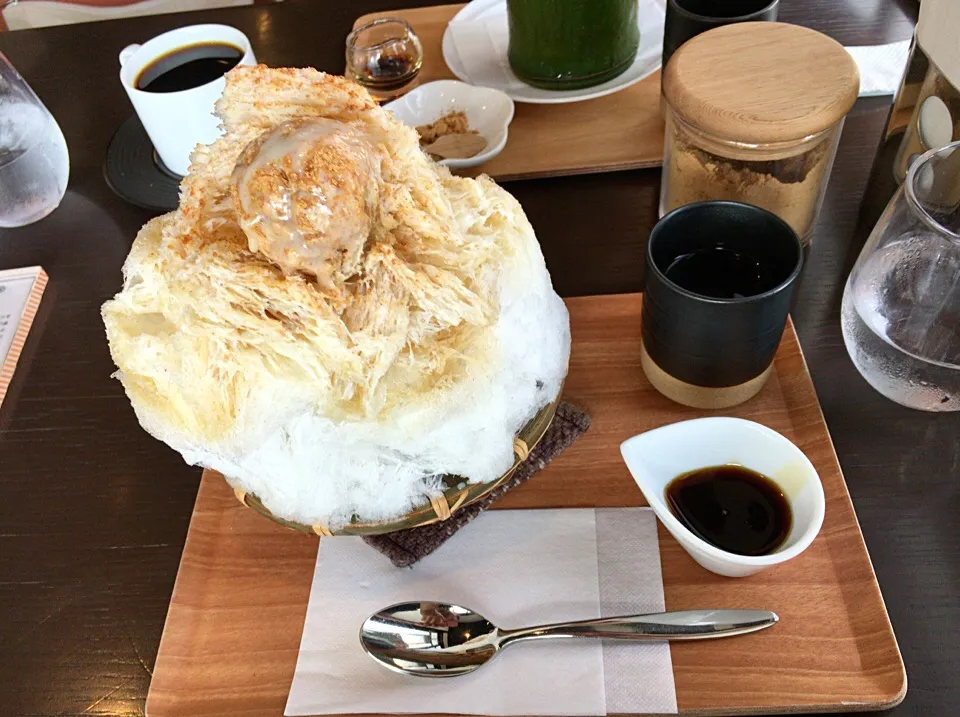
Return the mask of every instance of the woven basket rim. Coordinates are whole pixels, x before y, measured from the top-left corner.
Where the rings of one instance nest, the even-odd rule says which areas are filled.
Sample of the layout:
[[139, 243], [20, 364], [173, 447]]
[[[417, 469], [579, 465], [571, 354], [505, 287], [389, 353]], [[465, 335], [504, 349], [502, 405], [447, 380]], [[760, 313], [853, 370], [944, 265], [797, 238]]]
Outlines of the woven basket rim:
[[[355, 521], [334, 530], [320, 524], [309, 525], [287, 520], [274, 515], [255, 495], [234, 487], [234, 493], [240, 502], [267, 518], [285, 527], [301, 532], [326, 537], [336, 535], [374, 535], [428, 525], [447, 519], [455, 512], [483, 498], [511, 478], [517, 468], [528, 456], [546, 433], [554, 418], [561, 400], [562, 386], [556, 398], [540, 409], [520, 430], [514, 440], [514, 460], [509, 470], [495, 480], [484, 483], [468, 484], [448, 488], [443, 494], [396, 518], [384, 521]], [[458, 476], [447, 476], [448, 480]]]

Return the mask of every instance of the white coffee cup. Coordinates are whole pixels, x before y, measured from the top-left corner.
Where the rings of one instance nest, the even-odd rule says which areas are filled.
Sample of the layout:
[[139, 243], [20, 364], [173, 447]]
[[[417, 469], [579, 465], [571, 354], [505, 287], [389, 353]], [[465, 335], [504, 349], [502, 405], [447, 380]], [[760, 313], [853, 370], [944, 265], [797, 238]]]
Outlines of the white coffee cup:
[[197, 144], [209, 144], [220, 136], [219, 121], [213, 113], [215, 103], [223, 92], [226, 80], [222, 77], [195, 88], [176, 92], [158, 93], [145, 92], [136, 87], [137, 78], [153, 61], [178, 49], [200, 44], [219, 43], [232, 45], [244, 52], [239, 64], [254, 65], [256, 60], [248, 38], [236, 28], [217, 24], [203, 24], [179, 28], [160, 35], [141, 45], [133, 44], [126, 47], [120, 52], [120, 80], [161, 159], [168, 169], [180, 175], [186, 175], [190, 161], [190, 155]]

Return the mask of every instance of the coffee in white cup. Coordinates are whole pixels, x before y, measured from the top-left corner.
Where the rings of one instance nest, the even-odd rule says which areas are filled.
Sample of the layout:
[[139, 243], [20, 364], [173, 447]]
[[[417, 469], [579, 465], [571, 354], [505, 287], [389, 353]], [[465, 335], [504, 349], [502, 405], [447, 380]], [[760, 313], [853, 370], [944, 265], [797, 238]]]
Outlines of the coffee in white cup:
[[190, 155], [197, 144], [209, 144], [220, 136], [219, 121], [213, 114], [215, 102], [220, 98], [225, 85], [224, 74], [235, 66], [257, 64], [247, 36], [235, 28], [216, 24], [203, 24], [184, 27], [162, 34], [141, 45], [129, 45], [120, 52], [120, 80], [164, 165], [175, 174], [185, 175], [189, 166]]

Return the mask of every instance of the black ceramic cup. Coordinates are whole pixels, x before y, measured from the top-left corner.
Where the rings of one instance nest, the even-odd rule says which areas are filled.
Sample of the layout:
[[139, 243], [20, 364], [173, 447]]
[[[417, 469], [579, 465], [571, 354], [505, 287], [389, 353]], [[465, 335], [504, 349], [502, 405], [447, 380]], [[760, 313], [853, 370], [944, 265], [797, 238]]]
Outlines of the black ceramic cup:
[[757, 394], [768, 378], [785, 326], [793, 291], [803, 264], [803, 248], [795, 231], [775, 214], [753, 205], [728, 201], [709, 201], [685, 205], [665, 215], [652, 230], [647, 245], [647, 274], [642, 313], [642, 367], [656, 389], [676, 402], [700, 408], [723, 408], [742, 403]]
[[775, 21], [777, 16], [779, 0], [667, 0], [662, 59], [662, 67], [665, 68], [670, 57], [684, 42], [701, 33], [718, 26], [747, 21]]

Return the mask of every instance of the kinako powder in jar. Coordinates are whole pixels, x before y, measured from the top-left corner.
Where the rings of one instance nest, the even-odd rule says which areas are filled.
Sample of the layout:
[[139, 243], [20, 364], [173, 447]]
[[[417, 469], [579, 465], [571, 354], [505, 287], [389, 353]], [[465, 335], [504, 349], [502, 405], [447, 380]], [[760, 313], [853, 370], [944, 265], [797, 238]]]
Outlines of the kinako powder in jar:
[[660, 208], [660, 215], [692, 202], [719, 199], [741, 201], [766, 208], [786, 220], [808, 246], [828, 182], [844, 118], [857, 98], [860, 77], [853, 59], [840, 44], [816, 31], [786, 23], [754, 22], [717, 27], [690, 40], [673, 55], [665, 71], [663, 83], [666, 129]]

